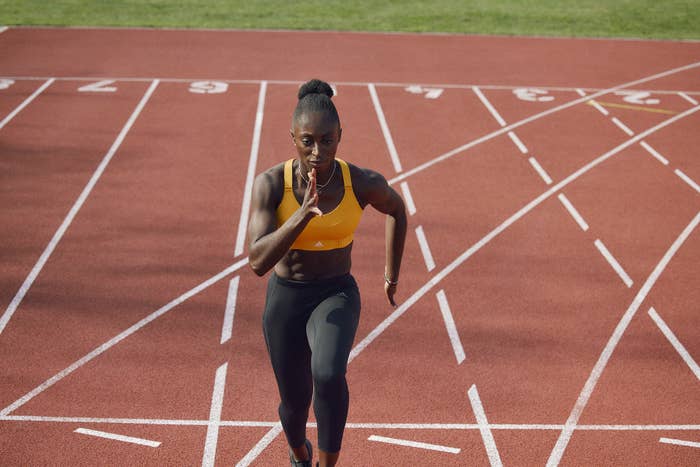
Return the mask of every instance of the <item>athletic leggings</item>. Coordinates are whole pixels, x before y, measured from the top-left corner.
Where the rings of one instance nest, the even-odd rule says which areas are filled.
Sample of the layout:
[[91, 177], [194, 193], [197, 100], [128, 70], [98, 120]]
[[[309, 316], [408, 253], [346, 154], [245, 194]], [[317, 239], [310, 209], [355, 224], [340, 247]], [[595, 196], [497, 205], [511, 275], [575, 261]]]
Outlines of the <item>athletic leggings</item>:
[[309, 409], [313, 393], [314, 408], [318, 429], [318, 445], [321, 450], [332, 453], [340, 451], [348, 409], [349, 395], [345, 377], [348, 357], [352, 346], [360, 315], [360, 297], [356, 282], [350, 274], [318, 281], [296, 281], [279, 278], [273, 271], [268, 283], [266, 302], [263, 318], [263, 330], [280, 395], [279, 415], [289, 445], [296, 448], [304, 444]]

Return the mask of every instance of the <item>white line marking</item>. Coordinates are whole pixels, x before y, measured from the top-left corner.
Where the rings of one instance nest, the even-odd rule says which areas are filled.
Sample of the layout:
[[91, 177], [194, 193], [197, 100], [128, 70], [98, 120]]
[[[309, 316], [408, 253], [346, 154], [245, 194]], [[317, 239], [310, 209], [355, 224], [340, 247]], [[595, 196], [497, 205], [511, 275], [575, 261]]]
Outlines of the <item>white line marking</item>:
[[0, 26], [0, 33], [2, 33], [8, 30], [8, 27], [6, 26]]
[[514, 143], [518, 148], [522, 154], [527, 154], [528, 150], [526, 146], [524, 145], [520, 139], [513, 131], [508, 131], [508, 135]]
[[10, 121], [22, 110], [30, 103], [49, 86], [55, 81], [55, 78], [50, 78], [33, 93], [0, 122], [0, 130]]
[[602, 352], [583, 388], [550, 455], [547, 465], [549, 467], [557, 466], [561, 459], [581, 415], [593, 391], [613, 352], [620, 341], [626, 329], [653, 286], [679, 248], [700, 222], [700, 212], [698, 212], [673, 243], [646, 280], [625, 312]]
[[231, 338], [234, 319], [238, 288], [240, 279], [240, 276], [236, 276], [230, 281], [229, 286], [225, 311], [225, 313], [220, 344], [224, 344]]
[[410, 216], [416, 214], [416, 209], [413, 198], [409, 189], [408, 182], [401, 182], [400, 186], [401, 188], [404, 200]]
[[593, 168], [645, 137], [667, 126], [700, 110], [700, 105], [676, 115], [624, 142], [580, 168], [558, 183], [531, 201], [478, 241], [467, 249], [435, 275], [402, 303], [361, 341], [356, 345], [350, 353], [348, 363], [355, 358], [412, 306], [433, 288], [474, 254], [509, 227], [552, 195]]
[[448, 303], [444, 290], [440, 290], [436, 295], [442, 314], [450, 340], [458, 364], [461, 364], [465, 359], [465, 353]]
[[612, 117], [611, 120], [621, 129], [630, 136], [634, 135], [634, 132], [616, 117]]
[[34, 266], [0, 319], [0, 334], [1, 334], [35, 280], [80, 209], [125, 138], [135, 121], [159, 83], [156, 79], [150, 86], [138, 104], [107, 153], [102, 160], [58, 229]]
[[589, 227], [585, 220], [583, 218], [578, 211], [563, 193], [559, 193], [558, 197], [560, 201], [564, 206], [580, 227], [583, 231], [587, 231]]
[[426, 238], [422, 225], [419, 225], [415, 230], [419, 245], [425, 261], [428, 272], [435, 268], [435, 263]]
[[690, 97], [690, 96], [683, 92], [678, 92], [678, 95], [693, 105], [698, 105], [698, 101]]
[[663, 437], [659, 439], [660, 444], [661, 443], [671, 444], [675, 445], [689, 447], [700, 448], [700, 442], [697, 442], [682, 440], [667, 438], [663, 438]]
[[583, 102], [589, 98], [593, 98], [639, 84], [700, 66], [700, 62], [696, 62], [689, 65], [669, 70], [637, 80], [629, 82], [610, 88], [599, 91], [589, 96], [576, 99], [544, 111], [509, 125], [456, 148], [447, 152], [413, 168], [390, 180], [388, 184], [394, 184], [428, 168], [482, 143], [509, 131], [546, 116], [555, 113]]
[[375, 86], [373, 83], [368, 83], [367, 86], [379, 121], [394, 168], [397, 173], [402, 171], [401, 163], [392, 137], [382, 108], [377, 94]]
[[545, 182], [545, 183], [549, 185], [552, 183], [552, 179], [550, 177], [547, 173], [534, 157], [530, 157], [528, 160], [532, 166], [537, 172], [540, 176]]
[[124, 331], [98, 347], [69, 366], [54, 375], [7, 407], [0, 411], [0, 417], [6, 416], [33, 398], [93, 359], [169, 311], [198, 293], [239, 269], [248, 263], [248, 258], [243, 258], [216, 275], [208, 279], [200, 284], [139, 321]]
[[597, 102], [594, 100], [590, 100], [592, 101], [589, 101], [594, 108], [595, 108], [601, 113], [606, 116], [610, 115], [609, 114], [609, 112]]
[[370, 441], [380, 442], [397, 445], [417, 448], [457, 454], [462, 450], [462, 449], [426, 443], [379, 436], [375, 435], [371, 435], [368, 439]]
[[579, 94], [579, 96], [583, 97], [587, 95], [586, 94], [582, 89], [578, 88], [574, 90]]
[[475, 384], [468, 390], [468, 394], [474, 414], [476, 418], [477, 422], [490, 462], [490, 466], [502, 466], [502, 464], [499, 453], [492, 434]]
[[496, 120], [503, 128], [506, 124], [504, 120], [480, 90], [478, 87], [474, 86], [472, 88], [474, 92], [491, 114]]
[[266, 435], [262, 437], [254, 447], [247, 453], [245, 457], [236, 464], [236, 467], [248, 467], [262, 452], [283, 430], [281, 424], [277, 423], [274, 427], [270, 429]]
[[689, 177], [679, 169], [676, 169], [674, 172], [684, 181], [689, 185], [696, 191], [700, 193], [700, 186], [696, 183]]
[[244, 252], [247, 226], [250, 208], [250, 204], [252, 195], [252, 186], [254, 181], [259, 150], [262, 125], [264, 113], [264, 108], [267, 85], [267, 81], [262, 81], [260, 85], [253, 136], [245, 185], [240, 217], [234, 254], [234, 258], [240, 255]]
[[615, 258], [605, 246], [600, 239], [596, 239], [594, 243], [600, 252], [615, 271], [623, 281], [627, 287], [631, 287], [633, 281]]
[[78, 428], [73, 431], [77, 433], [114, 440], [156, 448], [160, 446], [160, 442], [145, 439], [122, 435], [115, 434], [106, 432], [83, 428]]
[[225, 388], [227, 369], [228, 363], [224, 363], [216, 371], [211, 403], [209, 420], [202, 463], [202, 467], [214, 466], [215, 462], [217, 445], [218, 439], [219, 425], [221, 418]]
[[649, 315], [682, 358], [694, 374], [697, 379], [700, 380], [700, 368], [693, 358], [664, 321], [652, 306], [648, 312]]
[[644, 141], [641, 141], [640, 144], [644, 149], [648, 151], [651, 155], [662, 163], [662, 164], [667, 165], [669, 164], [669, 161], [665, 158], [652, 147]]

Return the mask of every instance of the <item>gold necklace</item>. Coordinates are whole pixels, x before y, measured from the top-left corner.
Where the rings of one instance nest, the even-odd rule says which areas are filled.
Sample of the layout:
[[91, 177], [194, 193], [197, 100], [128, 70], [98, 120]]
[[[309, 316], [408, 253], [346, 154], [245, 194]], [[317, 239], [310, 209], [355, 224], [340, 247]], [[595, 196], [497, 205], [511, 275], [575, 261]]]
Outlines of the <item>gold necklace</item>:
[[[335, 160], [334, 163], [332, 171], [330, 176], [325, 184], [319, 185], [317, 182], [316, 187], [316, 189], [319, 194], [332, 180], [334, 176], [336, 169], [337, 164]], [[299, 164], [297, 168], [297, 172], [304, 182], [308, 185], [309, 181], [303, 175], [300, 169], [301, 168], [301, 164]]]

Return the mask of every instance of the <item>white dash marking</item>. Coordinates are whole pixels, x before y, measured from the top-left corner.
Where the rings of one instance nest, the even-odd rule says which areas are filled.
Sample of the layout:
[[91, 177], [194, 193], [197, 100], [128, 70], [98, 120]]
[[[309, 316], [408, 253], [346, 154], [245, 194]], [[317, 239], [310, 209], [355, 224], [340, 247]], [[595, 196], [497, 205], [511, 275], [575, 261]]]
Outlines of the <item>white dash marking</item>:
[[392, 137], [383, 111], [377, 94], [375, 86], [373, 83], [369, 83], [367, 86], [379, 121], [394, 168], [397, 173], [402, 171], [401, 163]]
[[147, 446], [155, 448], [159, 447], [161, 443], [160, 442], [134, 437], [122, 435], [89, 429], [83, 428], [78, 428], [73, 432], [81, 434], [98, 437], [129, 443]]
[[8, 123], [21, 111], [28, 105], [40, 94], [49, 86], [55, 81], [55, 78], [51, 78], [48, 80], [26, 99], [8, 115], [0, 122], [0, 130]]
[[[154, 80], [142, 98], [88, 182], [48, 244], [0, 319], [0, 334], [1, 334], [40, 272], [67, 230], [116, 152], [159, 83], [158, 79]], [[48, 86], [49, 82], [44, 85]]]
[[580, 227], [583, 231], [587, 231], [589, 227], [587, 223], [583, 218], [578, 211], [563, 193], [559, 193], [558, 197], [560, 201], [564, 206]]
[[689, 367], [699, 381], [700, 379], [700, 367], [664, 321], [652, 306], [648, 312], [648, 313], [667, 339]]
[[594, 108], [595, 108], [601, 113], [606, 116], [610, 115], [609, 114], [609, 112], [597, 102], [594, 100], [590, 100], [592, 101], [589, 101]]
[[675, 445], [689, 447], [700, 448], [700, 442], [697, 442], [682, 440], [667, 438], [662, 437], [659, 440], [660, 443], [672, 444]]
[[417, 448], [457, 454], [461, 451], [461, 449], [439, 445], [392, 438], [374, 435], [372, 435], [367, 439], [370, 441], [380, 442], [397, 445]]
[[225, 363], [218, 368], [216, 372], [211, 404], [209, 420], [202, 463], [203, 467], [215, 466], [216, 451], [222, 410], [226, 379], [227, 367], [228, 363]]
[[652, 147], [644, 141], [641, 141], [640, 144], [644, 149], [648, 151], [651, 155], [662, 163], [662, 164], [667, 165], [669, 164], [669, 161], [665, 158]]
[[431, 252], [422, 226], [418, 226], [415, 230], [421, 251], [423, 255], [426, 265], [428, 272], [435, 268], [435, 263]]
[[586, 94], [582, 89], [578, 88], [574, 90], [580, 95], [578, 96], [585, 97], [586, 95]]
[[690, 103], [695, 106], [698, 105], [698, 101], [683, 92], [678, 92], [678, 95]]
[[684, 181], [689, 185], [696, 191], [700, 193], [700, 186], [693, 180], [679, 169], [676, 169], [674, 172]]
[[252, 186], [254, 181], [257, 163], [264, 112], [264, 108], [267, 85], [267, 81], [262, 81], [260, 85], [253, 136], [246, 179], [236, 242], [234, 252], [234, 257], [241, 255], [244, 250], [246, 233], [252, 195]]
[[498, 450], [490, 428], [475, 384], [468, 390], [468, 395], [472, 406], [487, 453], [492, 467], [498, 466], [502, 466], [502, 464]]
[[525, 154], [529, 153], [527, 148], [522, 142], [518, 136], [512, 131], [508, 131], [508, 135], [514, 143], [517, 146], [521, 153]]
[[478, 87], [474, 86], [472, 88], [474, 92], [484, 105], [489, 111], [499, 124], [501, 127], [506, 126], [506, 122], [504, 120], [488, 100]]
[[409, 189], [408, 183], [404, 181], [400, 183], [400, 188], [401, 188], [404, 200], [410, 216], [416, 214], [416, 209], [415, 204]]
[[268, 433], [261, 438], [251, 450], [247, 453], [245, 457], [236, 464], [236, 467], [248, 467], [267, 447], [283, 430], [281, 424], [278, 423], [268, 431]]
[[223, 322], [221, 339], [220, 343], [223, 344], [227, 342], [231, 338], [234, 319], [238, 288], [240, 279], [240, 276], [236, 276], [230, 281], [229, 286], [225, 311], [224, 322]]
[[6, 26], [0, 26], [0, 33], [2, 33], [8, 30], [8, 27]]
[[552, 179], [550, 177], [547, 173], [534, 157], [529, 157], [529, 161], [533, 168], [537, 171], [540, 176], [545, 182], [548, 185], [552, 183]]
[[612, 117], [611, 120], [621, 129], [627, 134], [630, 136], [634, 136], [634, 132], [621, 121], [616, 117]]
[[600, 239], [596, 239], [594, 243], [597, 248], [615, 271], [620, 277], [628, 288], [633, 284], [632, 280], [619, 263], [605, 246]]
[[452, 313], [447, 300], [445, 292], [441, 289], [436, 295], [439, 305], [446, 327], [454, 353], [458, 364], [461, 364], [465, 359], [465, 353], [453, 317]]

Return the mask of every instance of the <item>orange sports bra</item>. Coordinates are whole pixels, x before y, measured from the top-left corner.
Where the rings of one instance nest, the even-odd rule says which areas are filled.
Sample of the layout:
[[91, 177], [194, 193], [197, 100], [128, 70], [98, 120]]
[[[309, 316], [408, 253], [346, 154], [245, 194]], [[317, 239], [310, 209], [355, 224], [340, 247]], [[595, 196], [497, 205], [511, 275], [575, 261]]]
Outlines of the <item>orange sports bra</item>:
[[[346, 162], [340, 159], [336, 158], [341, 168], [345, 189], [343, 197], [338, 206], [329, 212], [311, 219], [292, 245], [291, 249], [314, 251], [331, 250], [345, 247], [353, 241], [353, 234], [358, 225], [363, 211], [357, 200], [352, 187], [352, 182], [349, 168]], [[293, 192], [293, 175], [292, 170], [294, 158], [285, 162], [284, 171], [284, 194], [276, 212], [277, 216], [277, 225], [281, 226], [300, 206]]]

